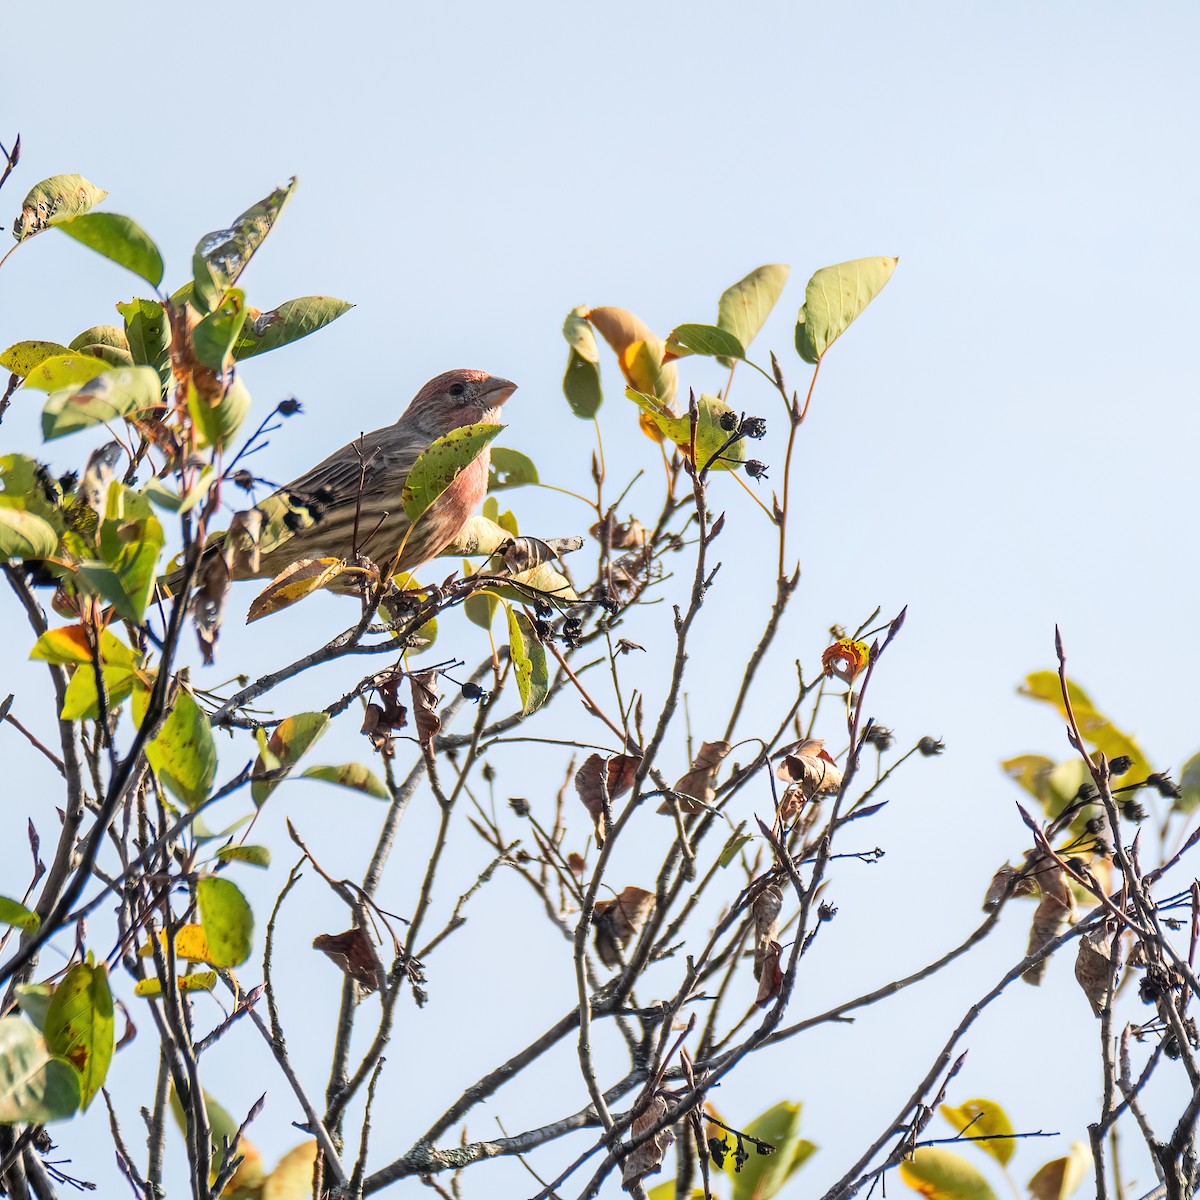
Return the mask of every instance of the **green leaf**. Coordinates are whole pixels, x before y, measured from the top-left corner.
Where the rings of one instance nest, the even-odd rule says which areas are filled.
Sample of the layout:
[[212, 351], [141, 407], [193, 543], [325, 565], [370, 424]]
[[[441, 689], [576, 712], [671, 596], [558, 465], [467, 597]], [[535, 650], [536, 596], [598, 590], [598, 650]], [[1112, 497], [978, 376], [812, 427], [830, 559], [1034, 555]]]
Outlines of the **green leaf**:
[[[207, 1115], [211, 1141], [211, 1158], [210, 1183], [214, 1181], [219, 1170], [226, 1145], [242, 1148], [237, 1139], [239, 1124], [225, 1108], [204, 1089], [202, 1094], [205, 1111]], [[189, 1118], [185, 1116], [182, 1105], [173, 1086], [169, 1090], [168, 1103], [177, 1126], [186, 1137], [189, 1125]], [[179, 980], [181, 985], [200, 978], [200, 974], [194, 974]], [[212, 979], [215, 986], [216, 972], [211, 972]], [[223, 1200], [228, 1197], [228, 1193], [223, 1193]]]
[[320, 780], [365, 793], [373, 797], [384, 800], [390, 799], [390, 794], [384, 783], [366, 766], [356, 763], [350, 763], [341, 765], [319, 766], [310, 767], [303, 772], [301, 777]]
[[[255, 804], [261, 806], [290, 770], [325, 731], [330, 719], [327, 713], [320, 712], [304, 712], [282, 720], [269, 738], [260, 742], [260, 754], [252, 773], [252, 798]], [[269, 779], [263, 776], [275, 771], [281, 772]]]
[[267, 846], [255, 845], [235, 844], [222, 847], [216, 851], [216, 857], [222, 861], [240, 861], [263, 868], [269, 867], [271, 860], [270, 850]]
[[[701, 469], [720, 470], [735, 469], [745, 461], [746, 455], [744, 438], [729, 445], [730, 433], [720, 426], [721, 415], [734, 410], [718, 398], [702, 394], [698, 399], [698, 414], [696, 430], [696, 449]], [[677, 417], [653, 396], [627, 389], [626, 393], [651, 419], [661, 432], [687, 455], [691, 454], [691, 422], [688, 416]], [[713, 459], [719, 451], [721, 457]]]
[[169, 354], [170, 330], [163, 305], [159, 301], [135, 298], [128, 302], [115, 305], [124, 319], [128, 347], [135, 363], [153, 367], [159, 375], [161, 383], [165, 385], [170, 376]]
[[106, 966], [84, 962], [73, 965], [53, 992], [44, 1023], [44, 1035], [49, 1049], [72, 1064], [80, 1074], [80, 1108], [86, 1109], [105, 1081], [114, 1050], [114, 1028], [113, 1003]]
[[954, 1152], [935, 1147], [917, 1148], [912, 1157], [902, 1161], [898, 1167], [902, 1181], [930, 1200], [995, 1200], [995, 1194], [985, 1178], [969, 1161]]
[[161, 283], [164, 269], [161, 253], [153, 241], [138, 224], [129, 217], [113, 213], [85, 213], [57, 223], [58, 227], [65, 233], [104, 256], [140, 276], [156, 288]]
[[36, 390], [51, 392], [84, 384], [109, 370], [108, 365], [94, 356], [80, 352], [72, 352], [68, 354], [44, 358], [25, 375], [24, 386]]
[[1190, 813], [1200, 806], [1200, 751], [1185, 763], [1180, 774], [1179, 783], [1181, 794], [1172, 804], [1172, 812]]
[[14, 900], [0, 896], [0, 923], [29, 932], [35, 932], [40, 924], [40, 919], [37, 914], [20, 903]]
[[667, 338], [666, 351], [678, 357], [693, 354], [726, 359], [743, 359], [747, 356], [743, 345], [735, 335], [716, 326], [696, 324], [683, 324], [675, 328]]
[[415, 522], [454, 481], [462, 470], [475, 460], [505, 426], [496, 424], [478, 423], [459, 427], [438, 438], [417, 458], [403, 486], [402, 499], [405, 512], [410, 522]]
[[42, 517], [22, 509], [0, 506], [0, 561], [37, 559], [52, 556], [58, 545], [59, 536], [51, 524]]
[[196, 884], [199, 911], [210, 951], [210, 962], [216, 967], [237, 967], [249, 958], [252, 948], [254, 921], [250, 907], [237, 886], [227, 879], [216, 876], [204, 876]]
[[87, 211], [103, 200], [108, 193], [92, 184], [79, 174], [65, 174], [48, 178], [37, 184], [25, 197], [21, 212], [13, 222], [12, 230], [15, 240], [19, 243], [49, 227]]
[[532, 460], [518, 451], [501, 447], [492, 447], [490, 455], [488, 491], [494, 492], [520, 486], [539, 483], [538, 471]]
[[189, 384], [188, 393], [189, 411], [206, 444], [219, 448], [225, 447], [234, 437], [249, 413], [251, 405], [251, 397], [239, 375], [234, 375], [227, 385], [221, 397], [215, 404], [211, 404], [198, 395], [193, 384]]
[[[496, 611], [500, 602], [497, 596], [489, 590], [472, 593], [463, 602], [463, 612], [473, 624], [490, 632]], [[475, 573], [473, 565], [464, 558], [462, 565], [463, 578], [468, 578]]]
[[[123, 330], [111, 325], [92, 326], [73, 339], [69, 345], [69, 349], [75, 351], [94, 351], [96, 347], [101, 346], [127, 351], [129, 350], [128, 338]], [[57, 353], [66, 353], [63, 349]]]
[[19, 1016], [0, 1018], [0, 1123], [38, 1125], [70, 1117], [78, 1110], [80, 1103], [80, 1075], [70, 1063], [50, 1055], [45, 1041], [30, 1022]]
[[736, 858], [741, 848], [753, 839], [751, 834], [745, 833], [735, 833], [728, 840], [719, 857], [719, 863], [722, 868], [728, 867]]
[[876, 257], [855, 260], [818, 270], [807, 283], [805, 304], [800, 308], [795, 331], [795, 346], [801, 358], [814, 365], [819, 362], [827, 350], [860, 314], [890, 279], [898, 260], [894, 257]]
[[146, 366], [110, 368], [100, 360], [88, 357], [102, 370], [96, 376], [79, 386], [64, 388], [51, 393], [42, 411], [43, 439], [50, 440], [158, 405], [161, 401], [161, 387], [157, 372]]
[[53, 991], [53, 986], [46, 984], [24, 984], [16, 986], [14, 990], [18, 1006], [39, 1030], [43, 1028]]
[[288, 301], [273, 310], [263, 311], [248, 309], [248, 320], [242, 327], [233, 347], [233, 358], [238, 361], [293, 343], [326, 326], [354, 307], [351, 303], [328, 296], [307, 296]]
[[987, 1099], [975, 1098], [964, 1101], [960, 1106], [939, 1105], [940, 1114], [954, 1127], [956, 1133], [970, 1137], [989, 1137], [997, 1140], [981, 1141], [974, 1143], [1003, 1166], [1009, 1162], [1016, 1149], [1016, 1143], [1012, 1136], [1015, 1132], [1013, 1125], [1002, 1107]]
[[28, 340], [13, 344], [0, 354], [0, 365], [13, 374], [23, 377], [42, 362], [50, 358], [68, 356], [79, 347], [65, 347], [53, 342], [34, 340]]
[[[769, 264], [757, 268], [724, 292], [719, 301], [717, 325], [735, 336], [743, 348], [748, 348], [761, 329], [783, 290], [789, 274], [789, 266], [781, 264]], [[730, 360], [722, 359], [722, 365], [728, 367], [732, 365]]]
[[201, 470], [195, 482], [184, 496], [180, 496], [169, 487], [160, 476], [148, 479], [141, 492], [158, 507], [173, 513], [184, 513], [189, 511], [197, 504], [206, 497], [215, 473], [211, 464]]
[[573, 414], [582, 419], [593, 419], [602, 404], [602, 394], [599, 365], [599, 352], [592, 327], [586, 319], [587, 309], [580, 305], [569, 313], [563, 325], [563, 334], [570, 347], [568, 363], [563, 380], [563, 391]]
[[732, 1200], [767, 1200], [777, 1194], [791, 1176], [817, 1148], [799, 1135], [802, 1104], [784, 1101], [763, 1112], [746, 1127], [745, 1132], [775, 1147], [774, 1153], [764, 1156], [749, 1146], [751, 1156], [737, 1172], [733, 1155], [726, 1158], [723, 1170], [733, 1181]]
[[193, 341], [196, 357], [204, 365], [215, 371], [225, 371], [232, 362], [232, 349], [246, 321], [247, 314], [243, 289], [231, 287], [226, 292], [215, 309], [196, 324], [193, 333]]
[[140, 622], [154, 590], [158, 560], [165, 540], [163, 530], [146, 497], [113, 479], [110, 484], [105, 514], [99, 526], [99, 559], [83, 561], [78, 568], [78, 578], [111, 603], [119, 616], [134, 623]]
[[[217, 753], [208, 717], [189, 690], [180, 687], [159, 732], [145, 745], [146, 758], [160, 780], [189, 810], [195, 808], [207, 799], [211, 791], [217, 765]], [[134, 691], [132, 709], [135, 723], [140, 727], [149, 703], [150, 691], [145, 687], [138, 687]]]
[[230, 227], [207, 234], [197, 245], [193, 257], [194, 305], [201, 314], [209, 312], [238, 278], [273, 226], [296, 186], [294, 177], [241, 214]]
[[548, 690], [548, 674], [545, 650], [538, 638], [529, 619], [525, 614], [510, 606], [507, 611], [511, 655], [522, 706], [522, 714], [527, 715], [540, 707], [545, 700]]

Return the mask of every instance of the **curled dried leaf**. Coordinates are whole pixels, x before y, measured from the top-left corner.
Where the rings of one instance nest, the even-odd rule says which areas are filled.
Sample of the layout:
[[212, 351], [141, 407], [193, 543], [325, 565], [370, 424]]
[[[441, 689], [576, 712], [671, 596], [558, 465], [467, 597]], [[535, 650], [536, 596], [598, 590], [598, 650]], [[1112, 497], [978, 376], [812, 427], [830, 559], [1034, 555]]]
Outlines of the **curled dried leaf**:
[[376, 990], [378, 983], [376, 951], [365, 930], [355, 927], [337, 935], [323, 934], [314, 938], [312, 946], [324, 953], [348, 976], [356, 981], [367, 993]]
[[231, 556], [231, 570], [240, 575], [253, 576], [259, 571], [260, 557], [259, 547], [263, 521], [263, 512], [256, 508], [234, 514], [227, 536], [227, 551]]
[[842, 785], [843, 775], [834, 760], [824, 748], [824, 739], [807, 739], [801, 742], [782, 758], [776, 768], [776, 777], [786, 783], [797, 786], [801, 791], [801, 805], [795, 805], [798, 813], [803, 801], [820, 794], [836, 793]]
[[[1041, 896], [1032, 921], [1027, 954], [1034, 953], [1065, 931], [1075, 918], [1075, 902], [1065, 871], [1050, 859], [1043, 859], [1033, 871]], [[1039, 985], [1045, 973], [1047, 959], [1043, 959], [1024, 973], [1022, 979], [1033, 985]]]
[[[631, 1151], [626, 1159], [622, 1172], [622, 1184], [625, 1190], [629, 1190], [649, 1175], [660, 1171], [665, 1153], [674, 1142], [674, 1134], [669, 1127], [661, 1130]], [[633, 1120], [631, 1132], [634, 1139], [652, 1129], [669, 1111], [667, 1102], [662, 1095], [655, 1093], [642, 1104]]]
[[[686, 815], [691, 815], [712, 805], [715, 798], [715, 780], [720, 764], [732, 748], [731, 743], [722, 740], [703, 743], [690, 768], [675, 784], [673, 790], [677, 794], [680, 810]], [[669, 798], [658, 807], [658, 813], [670, 813], [674, 810]]]
[[622, 964], [622, 951], [637, 935], [654, 905], [654, 893], [635, 886], [628, 886], [615, 898], [595, 902], [594, 911], [595, 945], [602, 963], [612, 969]]
[[606, 758], [595, 752], [587, 758], [576, 773], [575, 785], [581, 800], [592, 817], [596, 830], [598, 843], [602, 844], [606, 833], [604, 826], [604, 798], [606, 790], [609, 803], [625, 794], [632, 788], [638, 767], [641, 761], [640, 756], [618, 755]]
[[1024, 897], [1038, 895], [1037, 883], [1023, 870], [1019, 870], [1006, 863], [996, 871], [986, 893], [982, 907], [985, 912], [991, 913], [1001, 906], [1007, 896]]
[[410, 675], [414, 717], [419, 745], [427, 751], [441, 727], [441, 719], [437, 711], [437, 706], [440, 698], [437, 686], [438, 675], [436, 671], [432, 670]]
[[759, 983], [756, 999], [757, 1006], [765, 1008], [778, 994], [783, 982], [783, 974], [781, 963], [782, 946], [777, 941], [771, 941], [766, 945], [760, 962], [756, 951], [756, 972]]
[[232, 578], [229, 560], [224, 553], [217, 553], [202, 566], [198, 587], [191, 603], [191, 610], [202, 655], [205, 665], [213, 665], [216, 645]]
[[1109, 980], [1113, 965], [1112, 958], [1114, 943], [1114, 933], [1103, 925], [1079, 938], [1075, 969], [1075, 976], [1097, 1017], [1101, 1016], [1108, 999]]
[[617, 522], [614, 515], [609, 513], [604, 520], [593, 524], [588, 533], [609, 550], [629, 550], [645, 546], [647, 539], [647, 533], [643, 525], [633, 517], [622, 523]]
[[782, 889], [776, 884], [770, 884], [759, 893], [751, 907], [751, 914], [755, 927], [754, 978], [761, 980], [764, 967], [773, 954], [777, 964], [779, 947], [775, 939], [778, 918], [782, 907]]

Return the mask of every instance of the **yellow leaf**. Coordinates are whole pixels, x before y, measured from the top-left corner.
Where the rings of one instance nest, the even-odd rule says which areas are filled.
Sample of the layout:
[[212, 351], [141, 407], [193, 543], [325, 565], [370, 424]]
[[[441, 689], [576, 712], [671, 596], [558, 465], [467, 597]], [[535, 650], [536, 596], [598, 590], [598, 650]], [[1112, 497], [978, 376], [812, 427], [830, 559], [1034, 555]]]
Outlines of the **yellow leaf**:
[[994, 1192], [982, 1174], [963, 1157], [951, 1151], [933, 1147], [924, 1147], [916, 1150], [912, 1158], [901, 1162], [899, 1169], [902, 1180], [911, 1188], [932, 1200], [996, 1200]]
[[997, 1139], [977, 1142], [977, 1146], [997, 1160], [1002, 1165], [1007, 1164], [1015, 1150], [1014, 1129], [1005, 1111], [998, 1104], [986, 1099], [976, 1098], [964, 1101], [961, 1106], [941, 1105], [939, 1110], [944, 1118], [955, 1128], [956, 1133], [968, 1137]]
[[[206, 962], [210, 961], [209, 950], [203, 927], [198, 924], [186, 924], [176, 929], [175, 946], [175, 954], [177, 958], [187, 961], [197, 961]], [[153, 951], [151, 943], [147, 942], [138, 949], [139, 957], [152, 957]], [[165, 930], [158, 930], [158, 937], [164, 951], [167, 943]]]
[[1092, 1170], [1093, 1158], [1088, 1146], [1080, 1142], [1074, 1142], [1068, 1156], [1053, 1160], [1043, 1165], [1029, 1182], [1028, 1188], [1035, 1200], [1066, 1200], [1078, 1187], [1088, 1173]]
[[[180, 991], [212, 991], [217, 981], [217, 974], [214, 970], [177, 977], [177, 985]], [[134, 993], [141, 997], [152, 998], [160, 996], [162, 992], [159, 980], [155, 978], [141, 979], [135, 986]]]

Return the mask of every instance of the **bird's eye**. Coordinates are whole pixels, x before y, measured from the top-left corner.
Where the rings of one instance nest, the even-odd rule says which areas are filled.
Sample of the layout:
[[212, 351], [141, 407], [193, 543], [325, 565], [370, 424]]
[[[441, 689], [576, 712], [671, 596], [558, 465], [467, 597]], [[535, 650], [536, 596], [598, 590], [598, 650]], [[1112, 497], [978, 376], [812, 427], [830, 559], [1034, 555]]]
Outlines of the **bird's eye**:
[[450, 387], [449, 391], [452, 396], [458, 397], [462, 397], [465, 391], [465, 387], [463, 383], [459, 382], [454, 384]]

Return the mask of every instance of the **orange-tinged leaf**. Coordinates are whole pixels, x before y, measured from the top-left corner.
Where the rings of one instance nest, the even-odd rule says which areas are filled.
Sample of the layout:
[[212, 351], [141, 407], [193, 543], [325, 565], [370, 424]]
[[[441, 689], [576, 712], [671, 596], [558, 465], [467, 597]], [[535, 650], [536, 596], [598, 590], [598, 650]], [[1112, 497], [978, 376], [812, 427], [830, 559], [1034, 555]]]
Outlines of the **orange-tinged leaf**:
[[822, 653], [822, 666], [824, 673], [828, 676], [837, 678], [848, 684], [852, 683], [868, 664], [870, 657], [870, 647], [865, 642], [849, 638], [841, 638], [836, 641]]
[[301, 559], [291, 564], [272, 581], [251, 603], [246, 620], [250, 623], [288, 607], [315, 591], [327, 586], [347, 570], [348, 566], [345, 560], [332, 557], [323, 557], [314, 559]]

